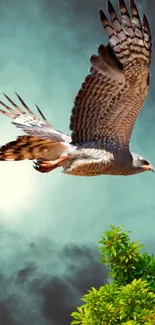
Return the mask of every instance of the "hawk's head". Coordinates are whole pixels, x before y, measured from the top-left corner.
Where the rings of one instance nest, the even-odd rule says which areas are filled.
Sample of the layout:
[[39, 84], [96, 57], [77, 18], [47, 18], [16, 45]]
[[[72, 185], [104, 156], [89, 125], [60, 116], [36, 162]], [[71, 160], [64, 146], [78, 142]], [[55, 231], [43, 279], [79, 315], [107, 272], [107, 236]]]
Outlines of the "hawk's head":
[[152, 166], [150, 162], [141, 156], [137, 154], [132, 153], [132, 164], [133, 174], [134, 174], [146, 171], [150, 171], [155, 172], [155, 171]]

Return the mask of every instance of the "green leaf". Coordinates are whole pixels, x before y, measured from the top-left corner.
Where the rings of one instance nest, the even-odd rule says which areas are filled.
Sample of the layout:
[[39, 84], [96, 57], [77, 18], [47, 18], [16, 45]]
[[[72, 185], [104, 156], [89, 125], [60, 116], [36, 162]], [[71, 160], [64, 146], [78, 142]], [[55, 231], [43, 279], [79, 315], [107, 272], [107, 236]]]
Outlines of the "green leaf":
[[114, 256], [115, 258], [116, 256], [116, 251], [113, 245], [111, 248], [112, 253]]

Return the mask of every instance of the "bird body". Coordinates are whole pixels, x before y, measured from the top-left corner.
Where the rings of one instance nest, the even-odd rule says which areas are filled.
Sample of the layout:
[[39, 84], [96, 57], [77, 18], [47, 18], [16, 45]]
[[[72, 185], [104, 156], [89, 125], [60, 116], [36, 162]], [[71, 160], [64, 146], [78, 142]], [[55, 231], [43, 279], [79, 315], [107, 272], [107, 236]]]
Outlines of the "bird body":
[[[64, 169], [64, 173], [71, 175], [86, 176], [95, 176], [103, 174], [116, 175], [119, 173], [122, 174], [122, 168], [126, 166], [126, 160], [128, 161], [130, 154], [129, 150], [126, 150], [126, 152], [122, 152], [122, 150], [113, 153], [113, 148], [102, 141], [96, 141], [88, 143], [82, 145], [72, 146], [68, 151], [68, 158], [61, 163]], [[116, 154], [116, 159], [114, 158]]]
[[54, 128], [46, 119], [41, 110], [37, 107], [42, 119], [39, 119], [28, 107], [18, 94], [17, 96], [21, 103], [25, 108], [26, 112], [14, 103], [9, 97], [5, 95], [8, 101], [13, 105], [14, 109], [2, 102], [0, 104], [7, 109], [5, 111], [0, 108], [0, 112], [12, 118], [12, 123], [23, 130], [27, 135], [20, 136], [14, 141], [8, 143], [0, 148], [0, 161], [29, 159], [34, 161], [34, 168], [42, 173], [51, 171], [58, 167], [63, 167], [63, 172], [70, 175], [87, 176], [94, 176], [103, 174], [114, 175], [131, 175], [146, 171], [154, 171], [149, 161], [138, 155], [130, 152], [129, 146], [132, 131], [137, 117], [145, 101], [148, 92], [149, 84], [149, 72], [151, 60], [152, 45], [150, 28], [146, 16], [141, 20], [134, 0], [130, 0], [130, 14], [127, 8], [124, 0], [119, 0], [120, 19], [111, 2], [107, 0], [108, 6], [109, 20], [100, 8], [100, 19], [105, 32], [109, 38], [109, 42], [106, 46], [101, 44], [98, 48], [98, 55], [91, 55], [90, 60], [91, 65], [90, 72], [85, 79], [75, 99], [70, 121], [71, 136], [65, 134]]
[[69, 153], [69, 159], [64, 161], [63, 163], [64, 173], [71, 175], [86, 176], [95, 176], [107, 173], [109, 169], [112, 165], [114, 161], [113, 153], [111, 153], [106, 150], [101, 148], [102, 147], [96, 148], [96, 143], [90, 143], [90, 146], [86, 145], [78, 146], [71, 151]]

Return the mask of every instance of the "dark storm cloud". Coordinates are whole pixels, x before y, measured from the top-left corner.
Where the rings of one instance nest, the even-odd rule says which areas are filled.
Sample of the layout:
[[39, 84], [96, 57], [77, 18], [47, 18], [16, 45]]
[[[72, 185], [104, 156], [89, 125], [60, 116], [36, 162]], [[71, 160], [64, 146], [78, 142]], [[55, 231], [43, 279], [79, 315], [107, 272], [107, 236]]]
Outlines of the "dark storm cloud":
[[[81, 303], [80, 299], [85, 292], [92, 286], [98, 287], [106, 282], [107, 271], [98, 261], [99, 257], [96, 248], [86, 246], [80, 247], [75, 245], [69, 244], [64, 247], [59, 247], [49, 240], [43, 240], [38, 243], [27, 244], [18, 237], [17, 245], [21, 243], [21, 252], [25, 258], [17, 262], [18, 256], [17, 251], [11, 251], [12, 263], [9, 263], [9, 269], [6, 268], [7, 264], [1, 264], [0, 287], [1, 292], [0, 297], [0, 324], [5, 325], [21, 325], [21, 321], [23, 325], [35, 324], [38, 325], [64, 325], [69, 324], [71, 319], [70, 314]], [[13, 267], [13, 261], [17, 260], [15, 270]], [[5, 235], [2, 240], [5, 242]], [[2, 262], [1, 257], [0, 262]]]

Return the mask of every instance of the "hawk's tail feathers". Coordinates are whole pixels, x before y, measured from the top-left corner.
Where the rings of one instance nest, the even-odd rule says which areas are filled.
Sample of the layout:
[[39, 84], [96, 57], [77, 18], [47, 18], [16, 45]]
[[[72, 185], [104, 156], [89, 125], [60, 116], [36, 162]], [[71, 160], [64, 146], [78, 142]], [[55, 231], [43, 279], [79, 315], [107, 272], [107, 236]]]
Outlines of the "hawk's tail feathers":
[[62, 142], [54, 143], [49, 140], [37, 138], [33, 136], [25, 135], [24, 136], [20, 136], [14, 141], [12, 141], [0, 147], [0, 161], [6, 161], [13, 160], [11, 161], [26, 160], [32, 160], [36, 159], [49, 160], [53, 161], [60, 158], [62, 156], [72, 147], [71, 145], [64, 142]]

